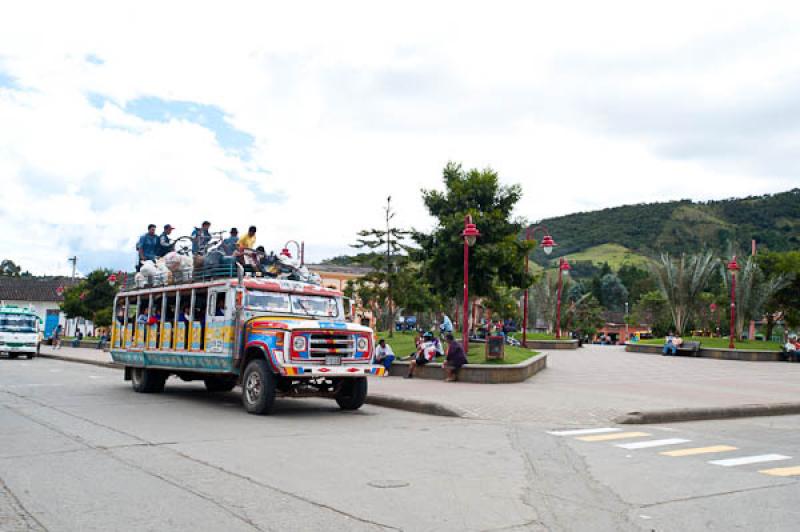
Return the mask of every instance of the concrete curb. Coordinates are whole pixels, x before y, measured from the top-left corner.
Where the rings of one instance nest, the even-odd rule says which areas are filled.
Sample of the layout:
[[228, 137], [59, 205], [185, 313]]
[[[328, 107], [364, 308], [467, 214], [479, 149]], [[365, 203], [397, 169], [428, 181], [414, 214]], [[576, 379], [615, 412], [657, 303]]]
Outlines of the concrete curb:
[[115, 369], [123, 369], [122, 365], [112, 362], [106, 362], [66, 356], [46, 353], [39, 353], [37, 357], [54, 359], [64, 361], [104, 367]]
[[729, 419], [736, 418], [787, 415], [793, 415], [800, 414], [800, 403], [771, 403], [769, 404], [753, 404], [724, 407], [711, 407], [655, 410], [629, 413], [615, 419], [614, 422], [621, 424], [647, 424], [703, 420]]
[[[382, 394], [368, 394], [366, 402], [368, 404], [429, 415], [460, 418], [467, 417], [467, 413], [460, 409], [429, 401], [414, 399]], [[115, 369], [122, 369], [124, 366], [113, 362], [105, 362], [53, 354], [47, 354], [39, 353], [39, 357], [84, 364]]]
[[407, 398], [381, 394], [370, 394], [367, 395], [366, 403], [378, 406], [437, 416], [462, 418], [467, 417], [467, 412], [455, 407], [447, 406], [434, 402]]

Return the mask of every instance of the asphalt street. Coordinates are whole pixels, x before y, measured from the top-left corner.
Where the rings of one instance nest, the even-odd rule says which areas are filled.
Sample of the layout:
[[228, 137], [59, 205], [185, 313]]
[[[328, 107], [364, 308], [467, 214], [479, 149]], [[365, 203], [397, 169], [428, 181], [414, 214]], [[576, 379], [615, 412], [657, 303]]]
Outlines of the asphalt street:
[[119, 370], [45, 359], [0, 361], [0, 530], [104, 530], [794, 530], [800, 516], [798, 491], [800, 475], [800, 416], [639, 426], [598, 424], [578, 427], [573, 422], [441, 418], [366, 405], [358, 412], [341, 412], [332, 401], [308, 399], [279, 400], [276, 414], [265, 418], [247, 415], [240, 406], [239, 393], [208, 394], [200, 383], [183, 383], [171, 378], [163, 395], [134, 394]]

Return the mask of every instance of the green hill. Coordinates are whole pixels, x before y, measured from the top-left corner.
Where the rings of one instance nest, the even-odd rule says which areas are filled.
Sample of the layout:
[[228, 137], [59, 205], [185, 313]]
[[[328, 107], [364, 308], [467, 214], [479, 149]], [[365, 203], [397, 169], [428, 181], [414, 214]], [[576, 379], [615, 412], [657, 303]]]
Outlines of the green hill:
[[[628, 260], [645, 260], [662, 252], [679, 253], [683, 251], [692, 252], [709, 248], [725, 254], [732, 244], [745, 252], [749, 250], [751, 239], [756, 239], [760, 249], [780, 251], [800, 249], [800, 188], [786, 192], [770, 195], [705, 202], [693, 202], [689, 200], [661, 203], [630, 205], [545, 219], [540, 222], [549, 228], [553, 237], [559, 245], [554, 250], [553, 256], [568, 255], [571, 259], [601, 262], [608, 261], [612, 267], [619, 267], [627, 253]], [[547, 264], [551, 258], [538, 251], [532, 257], [540, 264]]]
[[589, 261], [599, 266], [607, 262], [611, 268], [616, 271], [625, 264], [645, 268], [648, 262], [648, 258], [640, 254], [634, 252], [621, 245], [612, 243], [598, 245], [568, 256], [569, 262], [582, 262]]

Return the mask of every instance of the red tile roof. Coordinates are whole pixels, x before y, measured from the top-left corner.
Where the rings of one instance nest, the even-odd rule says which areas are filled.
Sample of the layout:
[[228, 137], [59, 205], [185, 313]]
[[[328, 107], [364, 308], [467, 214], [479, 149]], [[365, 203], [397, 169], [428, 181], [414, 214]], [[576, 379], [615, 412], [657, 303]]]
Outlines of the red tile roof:
[[32, 277], [34, 276], [20, 277], [0, 276], [0, 301], [16, 300], [21, 301], [58, 302], [63, 301], [63, 297], [56, 292], [59, 287], [67, 288], [79, 282], [79, 279], [72, 279], [68, 277]]

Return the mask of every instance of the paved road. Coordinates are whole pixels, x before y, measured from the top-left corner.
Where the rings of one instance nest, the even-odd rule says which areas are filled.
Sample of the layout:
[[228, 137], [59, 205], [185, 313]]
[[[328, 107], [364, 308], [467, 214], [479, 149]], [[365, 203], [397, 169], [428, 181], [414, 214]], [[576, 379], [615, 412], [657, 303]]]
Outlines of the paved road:
[[781, 362], [749, 362], [652, 355], [626, 352], [621, 347], [591, 345], [575, 351], [549, 351], [546, 369], [523, 383], [488, 386], [483, 384], [451, 383], [394, 377], [378, 381], [372, 389], [377, 392], [425, 399], [462, 408], [477, 418], [515, 422], [538, 422], [580, 426], [606, 423], [628, 412], [652, 409], [694, 407], [735, 406], [745, 404], [799, 401], [800, 395], [800, 365]]
[[[0, 368], [0, 530], [433, 530], [793, 530], [799, 517], [796, 507], [799, 476], [776, 476], [760, 470], [800, 466], [800, 417], [787, 417], [640, 427], [589, 425], [600, 436], [640, 432], [646, 434], [585, 442], [580, 435], [551, 434], [560, 429], [576, 429], [573, 424], [439, 418], [367, 406], [357, 413], [341, 413], [332, 402], [317, 400], [282, 400], [274, 417], [254, 417], [241, 411], [238, 392], [210, 395], [199, 385], [170, 380], [166, 394], [135, 395], [117, 370], [43, 359], [0, 361]], [[771, 462], [727, 466], [711, 464], [709, 460], [766, 455], [791, 456]], [[717, 454], [666, 456], [661, 451], [720, 446], [737, 447]], [[680, 444], [626, 450], [616, 445], [668, 439], [691, 440]]]

